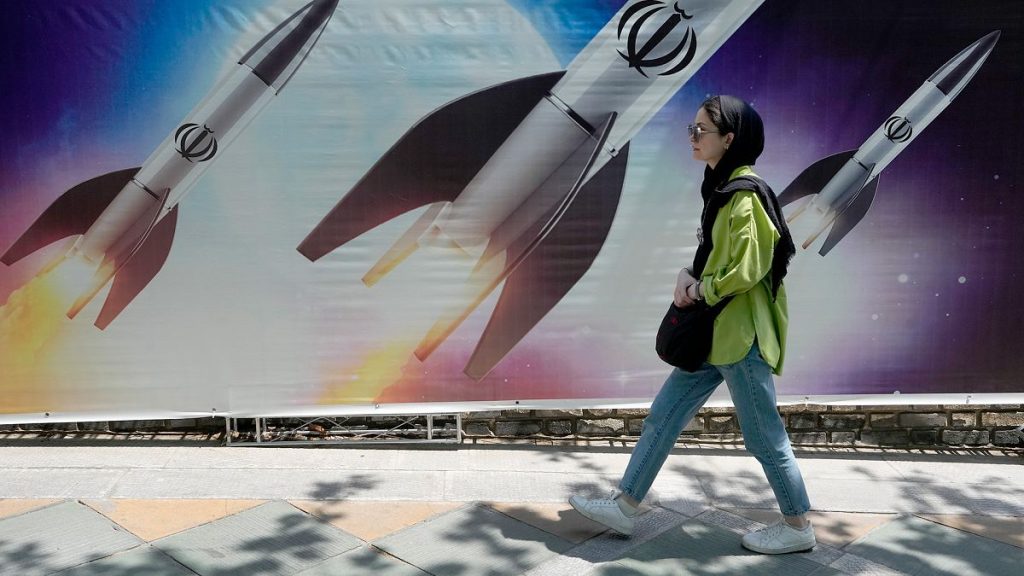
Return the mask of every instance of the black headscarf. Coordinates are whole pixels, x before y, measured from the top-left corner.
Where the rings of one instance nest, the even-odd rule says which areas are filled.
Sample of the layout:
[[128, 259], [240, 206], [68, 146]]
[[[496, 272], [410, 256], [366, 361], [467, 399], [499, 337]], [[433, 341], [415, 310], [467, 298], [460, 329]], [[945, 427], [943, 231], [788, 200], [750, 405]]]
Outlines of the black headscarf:
[[747, 165], [754, 165], [764, 147], [764, 131], [762, 119], [751, 106], [739, 98], [727, 95], [713, 96], [710, 100], [716, 100], [720, 103], [722, 125], [716, 127], [723, 137], [730, 132], [734, 134], [734, 138], [724, 155], [714, 168], [706, 167], [701, 189], [703, 199], [706, 204], [715, 188], [721, 188], [735, 169]]
[[733, 96], [724, 95], [713, 97], [719, 101], [722, 115], [721, 125], [716, 127], [722, 134], [733, 133], [734, 137], [723, 157], [714, 168], [706, 167], [701, 189], [705, 209], [702, 218], [703, 239], [695, 257], [694, 268], [697, 274], [701, 274], [712, 247], [711, 230], [718, 211], [738, 189], [753, 190], [759, 198], [768, 216], [780, 234], [780, 239], [774, 250], [771, 273], [773, 299], [787, 272], [789, 263], [795, 253], [795, 247], [776, 195], [762, 179], [753, 177], [743, 177], [728, 187], [730, 175], [741, 166], [754, 165], [764, 147], [764, 131], [762, 119], [749, 104]]

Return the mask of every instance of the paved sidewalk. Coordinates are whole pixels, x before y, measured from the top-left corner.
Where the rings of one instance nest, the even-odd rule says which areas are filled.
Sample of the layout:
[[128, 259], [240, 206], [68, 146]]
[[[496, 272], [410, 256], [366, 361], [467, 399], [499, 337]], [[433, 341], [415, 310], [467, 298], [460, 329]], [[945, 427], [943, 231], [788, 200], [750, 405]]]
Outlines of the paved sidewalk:
[[797, 453], [812, 500], [819, 545], [810, 553], [771, 557], [746, 552], [740, 545], [741, 534], [775, 518], [773, 497], [756, 460], [740, 449], [680, 448], [667, 460], [632, 539], [616, 537], [572, 511], [565, 501], [569, 493], [602, 494], [612, 487], [628, 461], [629, 448], [490, 445], [316, 448], [254, 448], [126, 443], [119, 445], [7, 441], [0, 444], [0, 574], [125, 575], [359, 575], [584, 575], [779, 574], [788, 576], [842, 574], [1017, 575], [1024, 564], [1024, 461], [1019, 454], [821, 451]]

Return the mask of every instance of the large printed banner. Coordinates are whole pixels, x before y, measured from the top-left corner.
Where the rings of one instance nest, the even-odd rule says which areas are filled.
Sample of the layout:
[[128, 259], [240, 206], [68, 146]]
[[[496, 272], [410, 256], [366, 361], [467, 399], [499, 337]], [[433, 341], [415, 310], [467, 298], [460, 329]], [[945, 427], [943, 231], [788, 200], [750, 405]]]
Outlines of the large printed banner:
[[471, 405], [590, 406], [650, 401], [670, 369], [653, 352], [654, 333], [672, 296], [676, 275], [696, 251], [703, 166], [692, 159], [686, 127], [707, 95], [732, 94], [752, 103], [765, 121], [767, 145], [755, 168], [779, 194], [799, 247], [788, 277], [790, 339], [778, 390], [781, 401], [905, 394], [1016, 400], [1024, 399], [1024, 303], [1020, 289], [1024, 106], [1024, 5], [1018, 1], [611, 0], [7, 0], [0, 9], [0, 422], [208, 414], [265, 415], [449, 409]]

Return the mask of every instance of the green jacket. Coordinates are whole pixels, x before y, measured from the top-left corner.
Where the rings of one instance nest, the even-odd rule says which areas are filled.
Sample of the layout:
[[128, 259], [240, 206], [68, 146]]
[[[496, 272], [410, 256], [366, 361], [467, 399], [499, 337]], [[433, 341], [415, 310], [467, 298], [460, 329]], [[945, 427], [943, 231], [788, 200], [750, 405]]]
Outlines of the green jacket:
[[[734, 194], [727, 204], [720, 209], [712, 229], [713, 247], [701, 278], [707, 304], [712, 306], [725, 297], [735, 296], [716, 319], [709, 363], [717, 365], [731, 364], [743, 359], [749, 351], [756, 337], [763, 357], [777, 375], [782, 374], [788, 319], [785, 285], [780, 285], [776, 299], [772, 299], [770, 275], [774, 249], [780, 237], [755, 192], [743, 190]], [[755, 174], [750, 166], [743, 166], [733, 172], [730, 178]]]

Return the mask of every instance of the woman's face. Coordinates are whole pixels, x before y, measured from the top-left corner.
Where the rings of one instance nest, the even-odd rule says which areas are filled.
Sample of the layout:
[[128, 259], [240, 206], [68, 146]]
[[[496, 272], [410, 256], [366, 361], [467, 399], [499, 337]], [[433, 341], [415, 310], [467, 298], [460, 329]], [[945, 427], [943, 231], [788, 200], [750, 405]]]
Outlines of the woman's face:
[[[707, 163], [713, 169], [724, 155], [734, 136], [731, 132], [724, 135], [719, 133], [705, 109], [701, 106], [696, 114], [689, 138], [692, 149], [693, 159]], [[698, 133], [696, 138], [694, 132]]]

